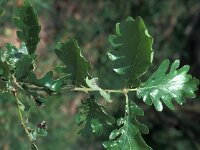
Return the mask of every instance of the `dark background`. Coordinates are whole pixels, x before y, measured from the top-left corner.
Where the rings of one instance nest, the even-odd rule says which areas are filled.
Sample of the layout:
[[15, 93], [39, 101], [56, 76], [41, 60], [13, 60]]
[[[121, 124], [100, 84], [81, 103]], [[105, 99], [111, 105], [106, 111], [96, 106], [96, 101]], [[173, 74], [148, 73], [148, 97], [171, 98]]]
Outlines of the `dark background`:
[[[39, 20], [42, 27], [41, 36], [41, 40], [37, 50], [38, 57], [36, 71], [39, 78], [49, 70], [53, 70], [60, 62], [54, 53], [54, 48], [57, 42], [72, 38], [77, 39], [85, 57], [90, 61], [94, 68], [92, 74], [99, 77], [101, 87], [106, 88], [115, 88], [120, 87], [119, 83], [115, 79], [115, 75], [111, 69], [111, 65], [106, 55], [106, 51], [109, 50], [108, 35], [114, 33], [115, 24], [123, 20], [128, 16], [132, 16], [134, 19], [137, 15], [142, 17], [150, 33], [154, 38], [154, 43], [153, 48], [155, 52], [153, 64], [148, 73], [142, 78], [147, 79], [148, 75], [155, 71], [163, 59], [169, 58], [170, 60], [181, 59], [181, 65], [189, 64], [191, 67], [190, 73], [197, 78], [200, 78], [200, 0], [99, 0], [30, 0], [35, 7], [36, 11], [39, 15]], [[192, 100], [188, 100], [187, 104], [180, 106], [176, 105], [176, 110], [173, 112], [165, 108], [163, 112], [156, 112], [153, 107], [148, 107], [138, 100], [136, 100], [145, 111], [145, 117], [139, 119], [148, 125], [151, 133], [143, 136], [148, 144], [155, 150], [196, 150], [200, 149], [200, 111], [199, 92], [197, 92], [197, 98]], [[102, 137], [95, 138], [95, 137], [85, 139], [77, 136], [78, 128], [75, 124], [75, 117], [80, 100], [85, 96], [81, 94], [75, 95], [71, 95], [65, 94], [61, 97], [51, 97], [44, 107], [31, 111], [28, 115], [33, 122], [40, 122], [45, 119], [48, 124], [48, 136], [37, 140], [37, 144], [41, 150], [102, 150], [101, 141], [107, 140], [112, 129], [107, 129]], [[24, 150], [28, 149], [28, 141], [18, 121], [15, 101], [9, 95], [0, 95], [0, 149], [5, 150]], [[15, 7], [21, 5], [22, 0], [0, 0], [0, 10], [5, 11], [0, 18], [0, 46], [3, 47], [8, 41], [16, 45], [21, 45], [16, 36], [16, 28], [12, 23]], [[112, 114], [116, 117], [123, 116], [123, 103], [120, 97], [115, 99], [113, 104], [108, 106]]]

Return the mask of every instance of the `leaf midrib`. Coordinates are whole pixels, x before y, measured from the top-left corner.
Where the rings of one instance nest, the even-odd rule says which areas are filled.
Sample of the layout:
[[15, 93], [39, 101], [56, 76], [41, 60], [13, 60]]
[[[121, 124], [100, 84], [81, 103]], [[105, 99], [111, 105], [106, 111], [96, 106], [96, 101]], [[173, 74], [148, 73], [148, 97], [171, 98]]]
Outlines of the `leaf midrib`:
[[138, 30], [139, 28], [139, 43], [137, 47], [138, 47], [136, 52], [137, 52], [134, 59], [132, 63], [133, 64], [131, 68], [131, 71], [129, 75], [128, 80], [126, 82], [126, 87], [131, 77], [133, 71], [135, 67], [136, 60], [138, 56], [138, 52], [140, 48], [141, 43], [141, 39], [140, 38], [141, 38], [140, 31], [138, 24], [137, 25]]

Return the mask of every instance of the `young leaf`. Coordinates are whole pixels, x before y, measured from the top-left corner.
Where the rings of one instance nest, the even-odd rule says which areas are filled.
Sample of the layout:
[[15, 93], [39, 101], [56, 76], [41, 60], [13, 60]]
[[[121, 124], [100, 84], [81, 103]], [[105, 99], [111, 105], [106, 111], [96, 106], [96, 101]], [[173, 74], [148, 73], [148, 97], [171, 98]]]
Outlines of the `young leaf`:
[[195, 97], [195, 93], [194, 93], [197, 89], [198, 84], [199, 86], [199, 81], [188, 74], [186, 73], [188, 72], [190, 67], [186, 65], [179, 69], [178, 68], [180, 64], [179, 60], [177, 60], [173, 63], [172, 64], [169, 73], [167, 73], [168, 68], [170, 64], [170, 60], [164, 60], [156, 72], [143, 84], [142, 84], [137, 92], [138, 97], [142, 97], [144, 102], [149, 105], [153, 103], [156, 109], [157, 110], [162, 112], [163, 108], [162, 102], [166, 104], [167, 107], [173, 110], [174, 108], [172, 101], [173, 100], [175, 100], [178, 104], [182, 104], [186, 102], [184, 98], [193, 98]]
[[148, 129], [145, 125], [140, 123], [136, 118], [136, 116], [143, 116], [144, 114], [143, 110], [136, 105], [135, 103], [131, 102], [126, 107], [126, 111], [127, 115], [123, 118], [119, 118], [117, 122], [118, 126], [120, 126], [120, 128], [112, 131], [109, 137], [109, 141], [104, 142], [103, 145], [107, 150], [152, 150], [145, 142], [142, 138], [140, 131], [141, 132], [144, 134], [148, 134]]
[[116, 35], [110, 35], [109, 40], [115, 51], [109, 51], [107, 54], [114, 64], [113, 67], [115, 72], [121, 75], [125, 80], [125, 86], [130, 87], [139, 85], [140, 81], [139, 82], [139, 77], [145, 73], [150, 65], [151, 65], [153, 58], [153, 52], [152, 48], [153, 38], [149, 35], [146, 27], [143, 21], [140, 17], [137, 17], [135, 21], [132, 17], [128, 17], [125, 22], [121, 23], [122, 24], [118, 23], [116, 26]]
[[89, 80], [87, 76], [86, 78], [86, 82], [89, 87], [95, 90], [98, 90], [100, 93], [103, 98], [104, 96], [104, 99], [108, 102], [112, 102], [112, 100], [110, 98], [110, 94], [105, 91], [98, 86], [98, 78], [94, 78], [90, 80], [90, 78]]
[[72, 39], [73, 40], [69, 40], [65, 43], [59, 43], [57, 46], [55, 51], [58, 57], [65, 65], [65, 73], [70, 74], [70, 79], [72, 80], [72, 84], [78, 86], [86, 85], [85, 80], [88, 75], [89, 77], [89, 73], [88, 72], [91, 68], [91, 67], [87, 60], [82, 56], [81, 51], [81, 50], [78, 45], [77, 41]]
[[38, 22], [38, 17], [35, 12], [31, 4], [27, 1], [25, 1], [23, 5], [17, 9], [16, 13], [16, 17], [14, 18], [13, 19], [14, 24], [20, 29], [17, 33], [18, 38], [25, 43], [28, 49], [29, 54], [34, 54], [35, 51], [38, 43], [40, 40], [39, 35], [41, 28]]
[[102, 134], [103, 130], [103, 128], [105, 124], [112, 125], [115, 121], [111, 116], [107, 114], [104, 107], [97, 103], [95, 101], [93, 98], [89, 98], [85, 101], [87, 102], [82, 102], [82, 106], [79, 107], [79, 114], [78, 114], [76, 119], [77, 123], [78, 126], [82, 125], [84, 126], [79, 132], [82, 136], [87, 137], [91, 135], [93, 133], [96, 135], [100, 136]]
[[36, 131], [38, 136], [47, 136], [47, 131], [43, 129], [38, 128]]

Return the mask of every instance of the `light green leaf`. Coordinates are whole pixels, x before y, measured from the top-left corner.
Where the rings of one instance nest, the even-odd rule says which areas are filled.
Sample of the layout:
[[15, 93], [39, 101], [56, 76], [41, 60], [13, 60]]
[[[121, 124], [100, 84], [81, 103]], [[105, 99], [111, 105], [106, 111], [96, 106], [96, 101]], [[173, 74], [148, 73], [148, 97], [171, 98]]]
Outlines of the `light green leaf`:
[[97, 135], [101, 135], [103, 132], [103, 126], [99, 121], [98, 119], [92, 119], [91, 121], [91, 125], [93, 133]]
[[47, 136], [47, 131], [43, 129], [37, 128], [37, 130], [36, 131], [38, 136]]
[[124, 78], [125, 82], [125, 86], [130, 87], [134, 87], [139, 85], [140, 81], [139, 79], [141, 75], [143, 75], [151, 64], [153, 59], [153, 52], [152, 48], [153, 38], [149, 35], [146, 27], [143, 21], [140, 17], [137, 17], [135, 21], [132, 17], [128, 17], [125, 22], [119, 23], [116, 26], [116, 35], [110, 35], [109, 40], [115, 51], [112, 50], [107, 53], [109, 57], [113, 62], [114, 63], [113, 68], [114, 71], [119, 74]]
[[112, 102], [112, 100], [110, 98], [110, 94], [105, 91], [98, 86], [98, 78], [88, 79], [88, 77], [86, 77], [86, 82], [89, 87], [95, 90], [99, 91], [102, 96], [103, 98], [104, 96], [104, 99], [108, 102]]
[[18, 38], [24, 42], [26, 44], [29, 54], [34, 54], [35, 51], [38, 43], [40, 40], [39, 35], [41, 28], [38, 22], [38, 17], [35, 12], [31, 4], [27, 1], [25, 1], [23, 5], [17, 9], [16, 13], [16, 17], [14, 18], [13, 19], [14, 24], [20, 29], [17, 33]]
[[37, 134], [36, 130], [32, 130], [29, 134], [31, 138], [31, 139], [35, 141], [37, 138]]
[[92, 135], [92, 133], [98, 136], [99, 136], [102, 134], [104, 126], [107, 125], [111, 125], [115, 122], [114, 118], [107, 114], [105, 107], [104, 107], [97, 103], [96, 102], [94, 98], [89, 98], [84, 102], [82, 102], [82, 106], [79, 107], [79, 112], [76, 118], [77, 125], [83, 127], [79, 132], [82, 136], [87, 137]]
[[4, 91], [4, 89], [5, 91], [7, 87], [7, 83], [0, 78], [0, 92]]
[[141, 132], [144, 134], [148, 134], [148, 129], [145, 125], [140, 123], [136, 118], [137, 115], [141, 116], [145, 115], [144, 114], [141, 108], [138, 107], [135, 103], [131, 102], [126, 106], [126, 111], [127, 115], [123, 118], [119, 118], [117, 122], [120, 127], [119, 129], [116, 129], [112, 131], [109, 137], [109, 141], [103, 142], [103, 146], [108, 150], [152, 150], [145, 142], [142, 138], [140, 131]]
[[161, 111], [163, 110], [163, 106], [162, 101], [169, 108], [173, 110], [174, 108], [174, 104], [173, 106], [172, 100], [175, 100], [178, 104], [182, 104], [186, 102], [185, 98], [193, 98], [196, 96], [194, 92], [197, 90], [197, 86], [199, 85], [199, 81], [193, 77], [191, 75], [187, 74], [189, 70], [189, 66], [186, 65], [178, 69], [180, 64], [179, 60], [177, 60], [173, 63], [172, 64], [168, 74], [167, 71], [169, 67], [170, 63], [170, 61], [168, 60], [164, 60], [158, 69], [145, 83], [141, 85], [137, 92], [138, 97], [142, 97], [144, 102], [149, 105], [154, 105], [156, 109], [156, 110]]
[[58, 57], [65, 65], [65, 72], [66, 74], [70, 74], [70, 78], [72, 82], [72, 84], [78, 86], [82, 86], [86, 85], [85, 80], [86, 77], [90, 75], [89, 74], [88, 72], [91, 68], [91, 66], [86, 59], [82, 56], [81, 51], [81, 50], [78, 45], [77, 41], [72, 39], [73, 40], [68, 40], [67, 42], [58, 44], [55, 51]]

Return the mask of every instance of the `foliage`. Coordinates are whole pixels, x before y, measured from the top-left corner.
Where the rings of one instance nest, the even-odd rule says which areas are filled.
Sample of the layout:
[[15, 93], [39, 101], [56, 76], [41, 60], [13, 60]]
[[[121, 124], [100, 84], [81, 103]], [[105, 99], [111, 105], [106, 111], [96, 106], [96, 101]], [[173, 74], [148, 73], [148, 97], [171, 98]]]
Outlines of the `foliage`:
[[130, 115], [127, 115], [123, 118], [119, 118], [117, 122], [117, 123], [120, 128], [118, 129], [113, 130], [110, 135], [109, 138], [110, 141], [107, 141], [103, 143], [105, 148], [109, 150], [129, 150], [127, 149], [136, 150], [144, 149], [147, 150], [151, 150], [151, 149], [144, 141], [141, 136], [141, 132], [144, 134], [148, 134], [148, 129], [145, 125], [140, 123], [136, 118], [136, 116], [143, 116], [144, 114], [143, 110], [139, 107], [133, 102], [129, 102], [129, 101], [127, 98], [128, 103], [125, 109], [126, 109], [126, 113]]
[[[81, 53], [81, 50], [75, 40], [68, 40], [63, 43], [59, 43], [55, 49], [55, 53], [65, 66], [60, 68], [62, 73], [55, 81], [53, 78], [53, 72], [49, 71], [44, 77], [38, 78], [35, 73], [35, 61], [37, 57], [35, 53], [39, 39], [39, 35], [40, 27], [35, 13], [33, 8], [29, 2], [25, 1], [24, 5], [20, 7], [17, 14], [18, 18], [14, 22], [20, 30], [17, 37], [23, 42], [20, 48], [16, 48], [14, 45], [7, 43], [6, 50], [2, 51], [0, 61], [0, 73], [1, 93], [7, 93], [14, 96], [18, 109], [19, 119], [33, 149], [37, 149], [35, 142], [38, 136], [43, 136], [47, 135], [47, 130], [46, 123], [44, 122], [31, 126], [31, 123], [25, 119], [25, 111], [30, 111], [30, 107], [25, 106], [21, 99], [20, 95], [24, 93], [27, 97], [40, 107], [51, 95], [59, 95], [64, 90], [71, 92], [78, 91], [89, 92], [99, 92], [108, 102], [112, 102], [110, 93], [116, 93], [124, 95], [126, 101], [124, 111], [124, 116], [116, 121], [120, 129], [116, 129], [110, 134], [109, 141], [104, 142], [103, 146], [107, 149], [136, 149], [138, 150], [151, 149], [142, 138], [141, 133], [147, 134], [149, 129], [135, 118], [144, 115], [143, 110], [137, 106], [134, 102], [130, 100], [130, 93], [137, 92], [138, 97], [142, 98], [144, 102], [150, 105], [153, 103], [158, 111], [162, 111], [162, 106], [161, 99], [169, 108], [174, 109], [171, 100], [174, 99], [180, 104], [184, 102], [184, 98], [194, 98], [197, 87], [199, 83], [198, 80], [187, 74], [189, 67], [185, 66], [178, 70], [179, 62], [175, 61], [172, 65], [169, 73], [166, 74], [169, 65], [169, 61], [164, 61], [153, 75], [145, 82], [141, 83], [141, 77], [152, 63], [153, 54], [152, 45], [152, 39], [147, 30], [142, 19], [138, 16], [135, 21], [133, 18], [129, 17], [123, 22], [116, 27], [117, 36], [110, 36], [109, 41], [116, 51], [110, 51], [107, 53], [109, 57], [114, 63], [113, 70], [118, 73], [123, 80], [118, 79], [124, 85], [122, 89], [102, 89], [97, 83], [97, 78], [92, 78], [89, 73], [91, 66]], [[104, 124], [114, 124], [114, 119], [105, 112], [105, 107], [97, 103], [94, 98], [89, 97], [80, 107], [77, 122], [78, 125], [84, 125], [80, 132], [81, 134], [86, 136], [92, 134], [102, 135]]]
[[147, 71], [147, 69], [151, 64], [153, 59], [153, 55], [152, 44], [153, 40], [148, 33], [143, 21], [140, 17], [137, 17], [135, 21], [132, 17], [128, 17], [126, 21], [125, 22], [120, 24], [118, 23], [116, 26], [116, 32], [117, 36], [113, 35], [109, 37], [109, 40], [113, 47], [116, 48], [116, 51], [111, 51], [107, 54], [111, 60], [115, 62], [113, 68], [114, 71], [121, 75], [125, 78], [125, 86], [128, 87], [139, 86], [137, 85], [141, 83], [140, 82], [138, 78]]
[[103, 130], [103, 126], [106, 124], [111, 125], [115, 122], [114, 118], [113, 118], [107, 114], [106, 109], [105, 107], [100, 105], [96, 102], [95, 102], [94, 98], [91, 97], [86, 100], [86, 102], [82, 102], [82, 106], [79, 107], [79, 113], [77, 116], [77, 122], [78, 126], [85, 124], [83, 129], [82, 129], [78, 132], [85, 137], [88, 137], [93, 133], [99, 136], [102, 134]]
[[153, 103], [156, 109], [156, 110], [160, 111], [164, 110], [162, 105], [161, 100], [167, 105], [167, 107], [173, 110], [175, 108], [174, 107], [172, 103], [172, 99], [174, 99], [177, 103], [182, 105], [182, 104], [186, 102], [184, 98], [195, 98], [195, 93], [193, 92], [197, 90], [198, 80], [187, 74], [189, 70], [189, 66], [183, 66], [182, 68], [178, 69], [178, 68], [180, 64], [179, 60], [176, 60], [172, 65], [168, 74], [166, 74], [166, 72], [170, 63], [169, 60], [164, 60], [158, 69], [145, 83], [141, 85], [139, 90], [137, 91], [139, 96], [142, 96], [145, 103], [149, 105]]
[[90, 65], [87, 60], [83, 57], [81, 53], [81, 49], [78, 46], [77, 42], [74, 40], [70, 40], [65, 43], [59, 43], [56, 48], [55, 52], [60, 60], [65, 64], [65, 68], [63, 69], [66, 73], [70, 75], [70, 79], [72, 80], [72, 85], [78, 86], [85, 85], [85, 81], [84, 79], [88, 76], [89, 76], [88, 72], [91, 68]]
[[25, 1], [23, 5], [23, 6], [18, 9], [17, 8], [16, 16], [13, 20], [17, 28], [18, 27], [21, 30], [17, 31], [17, 33], [18, 38], [22, 41], [25, 42], [26, 46], [28, 50], [29, 54], [33, 54], [35, 52], [37, 45], [40, 40], [39, 35], [39, 33], [41, 29], [40, 25], [39, 27], [38, 19], [37, 15], [35, 13], [33, 8], [29, 2]]

